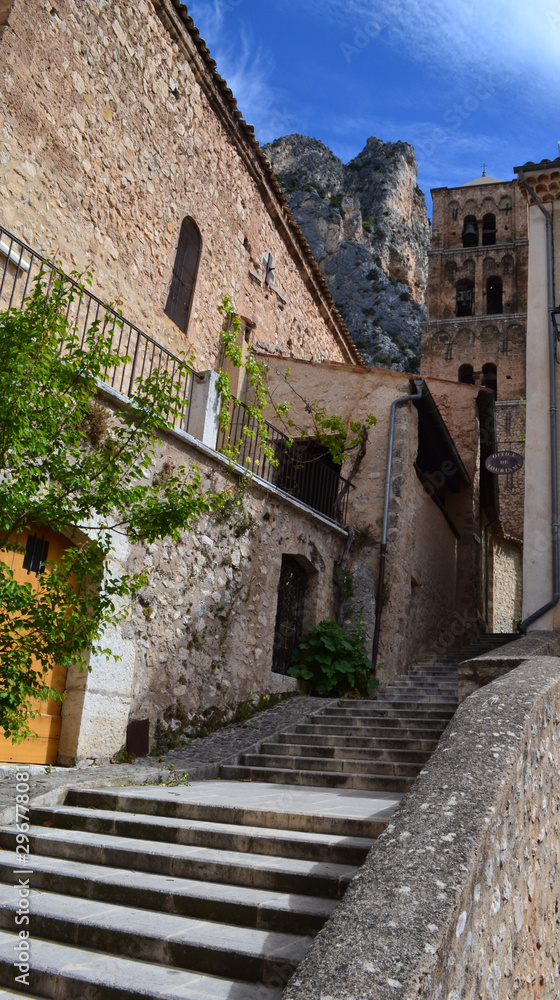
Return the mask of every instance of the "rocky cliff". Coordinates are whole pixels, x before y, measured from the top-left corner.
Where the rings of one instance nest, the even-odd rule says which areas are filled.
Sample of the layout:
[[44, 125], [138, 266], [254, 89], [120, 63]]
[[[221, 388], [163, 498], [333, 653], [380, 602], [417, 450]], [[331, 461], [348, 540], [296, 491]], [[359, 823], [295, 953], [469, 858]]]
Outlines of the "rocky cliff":
[[385, 143], [375, 137], [369, 138], [363, 151], [345, 166], [321, 141], [299, 135], [291, 135], [276, 140], [263, 148], [283, 189], [292, 212], [304, 234], [351, 334], [367, 363], [415, 372], [418, 365], [421, 321], [425, 318], [424, 300], [427, 277], [427, 252], [430, 236], [424, 196], [416, 184], [417, 168], [413, 148], [405, 142]]

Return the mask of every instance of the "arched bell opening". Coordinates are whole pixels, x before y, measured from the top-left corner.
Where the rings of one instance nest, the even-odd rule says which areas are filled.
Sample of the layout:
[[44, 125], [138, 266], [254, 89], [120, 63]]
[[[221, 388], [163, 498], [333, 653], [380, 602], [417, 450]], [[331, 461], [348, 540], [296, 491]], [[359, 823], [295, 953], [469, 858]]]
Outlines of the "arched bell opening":
[[470, 364], [463, 364], [459, 367], [458, 374], [458, 381], [462, 383], [474, 385], [475, 381], [473, 366]]
[[482, 366], [482, 372], [483, 378], [482, 380], [484, 387], [492, 390], [497, 398], [497, 366], [493, 363], [488, 363]]
[[466, 279], [457, 283], [456, 288], [456, 304], [455, 313], [457, 317], [469, 316], [473, 316], [474, 290], [474, 282]]
[[503, 311], [503, 290], [502, 279], [498, 276], [493, 275], [487, 279], [486, 288], [486, 293], [487, 315], [501, 314]]
[[494, 214], [488, 213], [483, 218], [482, 246], [496, 245], [496, 219]]
[[475, 216], [470, 215], [465, 218], [463, 227], [462, 236], [463, 247], [476, 247], [479, 243], [479, 232], [478, 223]]

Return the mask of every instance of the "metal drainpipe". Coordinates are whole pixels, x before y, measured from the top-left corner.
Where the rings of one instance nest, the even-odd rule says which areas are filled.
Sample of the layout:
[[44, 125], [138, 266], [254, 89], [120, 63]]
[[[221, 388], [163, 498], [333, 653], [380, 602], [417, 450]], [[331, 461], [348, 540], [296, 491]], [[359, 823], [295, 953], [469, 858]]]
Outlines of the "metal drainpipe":
[[548, 305], [549, 317], [549, 355], [551, 470], [552, 481], [551, 486], [553, 558], [553, 596], [550, 601], [522, 621], [518, 630], [525, 635], [529, 625], [557, 604], [560, 598], [558, 511], [558, 475], [557, 442], [556, 366], [556, 333], [552, 317], [552, 312], [555, 306], [552, 214], [546, 210], [543, 204], [526, 181], [522, 170], [518, 171], [519, 180], [538, 206], [545, 217], [546, 225]]
[[487, 627], [489, 624], [489, 543], [489, 532], [491, 527], [499, 521], [499, 517], [496, 517], [486, 525], [484, 530], [485, 536], [485, 620]]
[[375, 610], [375, 623], [372, 650], [372, 659], [373, 669], [376, 670], [379, 645], [382, 610], [387, 548], [387, 541], [388, 521], [392, 466], [396, 409], [398, 405], [421, 399], [425, 382], [421, 379], [415, 379], [414, 383], [418, 389], [417, 393], [405, 396], [394, 400], [391, 406], [390, 427], [387, 460], [385, 489], [382, 530], [380, 545], [379, 564]]

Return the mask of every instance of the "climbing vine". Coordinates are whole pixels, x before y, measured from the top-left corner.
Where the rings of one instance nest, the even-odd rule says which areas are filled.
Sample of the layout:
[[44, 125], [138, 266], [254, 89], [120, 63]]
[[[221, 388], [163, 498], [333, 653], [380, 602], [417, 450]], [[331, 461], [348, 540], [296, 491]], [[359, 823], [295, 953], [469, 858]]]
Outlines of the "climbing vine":
[[[292, 383], [290, 369], [274, 372], [282, 378], [289, 391], [303, 403], [305, 412], [310, 415], [312, 427], [298, 426], [290, 416], [291, 404], [286, 400], [276, 403], [270, 388], [268, 376], [270, 369], [265, 361], [257, 358], [251, 346], [247, 345], [245, 353], [239, 342], [242, 326], [241, 317], [236, 313], [234, 301], [227, 294], [217, 308], [226, 320], [221, 333], [222, 355], [235, 367], [245, 369], [251, 398], [250, 402], [244, 404], [247, 416], [255, 422], [256, 428], [243, 425], [241, 438], [235, 442], [229, 441], [222, 451], [233, 460], [238, 460], [244, 437], [258, 437], [258, 447], [273, 466], [278, 466], [278, 458], [269, 442], [269, 425], [263, 413], [269, 406], [275, 415], [284, 425], [288, 447], [292, 446], [296, 437], [311, 440], [324, 447], [336, 465], [342, 465], [350, 452], [357, 451], [358, 460], [351, 472], [352, 479], [364, 455], [369, 429], [376, 424], [376, 417], [370, 412], [363, 421], [345, 420], [338, 415], [329, 413], [325, 406], [305, 398]], [[220, 368], [217, 386], [221, 399], [220, 426], [225, 435], [229, 431], [231, 409], [242, 405], [231, 393], [229, 373]]]

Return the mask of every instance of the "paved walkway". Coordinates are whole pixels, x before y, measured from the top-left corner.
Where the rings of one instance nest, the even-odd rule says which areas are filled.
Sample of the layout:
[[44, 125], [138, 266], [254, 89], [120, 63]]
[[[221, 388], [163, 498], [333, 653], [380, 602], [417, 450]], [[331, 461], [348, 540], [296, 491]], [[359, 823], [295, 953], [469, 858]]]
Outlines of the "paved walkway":
[[29, 774], [29, 797], [35, 804], [54, 804], [62, 801], [65, 793], [70, 787], [100, 788], [114, 786], [166, 783], [188, 771], [190, 781], [217, 778], [219, 765], [242, 752], [250, 752], [257, 744], [330, 703], [328, 699], [296, 695], [238, 725], [229, 726], [206, 737], [190, 740], [185, 747], [174, 749], [161, 758], [140, 758], [133, 764], [86, 765], [74, 768], [53, 768], [48, 772], [43, 765], [24, 765], [0, 764], [0, 823], [14, 822], [16, 772], [22, 769]]

